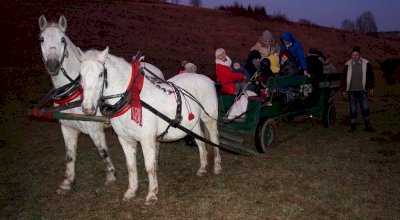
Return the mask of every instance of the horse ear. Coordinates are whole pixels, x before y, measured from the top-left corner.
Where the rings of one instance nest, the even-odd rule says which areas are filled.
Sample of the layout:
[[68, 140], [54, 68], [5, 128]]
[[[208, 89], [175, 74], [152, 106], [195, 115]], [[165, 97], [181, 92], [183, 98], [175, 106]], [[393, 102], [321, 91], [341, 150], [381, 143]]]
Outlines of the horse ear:
[[62, 15], [61, 14], [59, 21], [59, 25], [62, 31], [65, 32], [67, 27], [67, 22], [66, 18]]
[[107, 48], [99, 54], [98, 61], [104, 64], [106, 59], [108, 55], [109, 49], [108, 45]]
[[80, 62], [82, 62], [84, 52], [78, 47], [76, 48], [77, 50], [77, 57]]
[[47, 21], [44, 15], [42, 15], [39, 17], [39, 21], [38, 19], [40, 30], [43, 31], [47, 26]]

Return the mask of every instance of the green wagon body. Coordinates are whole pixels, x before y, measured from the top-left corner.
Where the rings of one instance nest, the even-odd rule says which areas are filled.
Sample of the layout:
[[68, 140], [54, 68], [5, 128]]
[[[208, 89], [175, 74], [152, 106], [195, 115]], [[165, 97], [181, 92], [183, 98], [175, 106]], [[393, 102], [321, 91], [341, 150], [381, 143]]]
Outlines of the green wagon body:
[[307, 97], [300, 95], [291, 102], [285, 103], [282, 96], [278, 95], [276, 91], [281, 87], [299, 87], [303, 85], [311, 83], [311, 80], [303, 76], [281, 77], [271, 77], [268, 81], [268, 87], [270, 91], [274, 91], [271, 99], [272, 103], [271, 107], [265, 104], [269, 100], [264, 97], [249, 97], [249, 101], [246, 113], [243, 118], [239, 118], [235, 120], [227, 120], [226, 114], [235, 101], [235, 97], [231, 95], [221, 94], [218, 96], [219, 114], [219, 125], [222, 142], [227, 142], [226, 145], [233, 144], [244, 144], [242, 139], [237, 137], [241, 135], [254, 135], [254, 143], [259, 152], [264, 152], [270, 147], [275, 144], [276, 123], [275, 121], [283, 119], [292, 119], [297, 116], [304, 115], [311, 115], [317, 117], [321, 117], [323, 121], [324, 127], [328, 127], [333, 124], [336, 116], [334, 105], [330, 98], [334, 92], [339, 88], [337, 80], [340, 80], [340, 74], [324, 74], [319, 81], [319, 96]]

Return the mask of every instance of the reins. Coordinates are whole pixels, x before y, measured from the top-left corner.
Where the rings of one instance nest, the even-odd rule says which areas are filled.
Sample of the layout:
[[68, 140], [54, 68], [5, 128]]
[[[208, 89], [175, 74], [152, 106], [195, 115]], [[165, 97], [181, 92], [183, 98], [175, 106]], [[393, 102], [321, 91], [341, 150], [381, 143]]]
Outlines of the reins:
[[[179, 124], [175, 127], [186, 133], [194, 137], [195, 138], [200, 140], [206, 143], [219, 148], [227, 152], [238, 155], [238, 153], [236, 152], [223, 147], [224, 146], [218, 145], [203, 137], [193, 132], [187, 128]], [[171, 119], [154, 108], [142, 100], [141, 101], [142, 105], [151, 112], [153, 113], [165, 121], [170, 124], [173, 123], [173, 119]]]

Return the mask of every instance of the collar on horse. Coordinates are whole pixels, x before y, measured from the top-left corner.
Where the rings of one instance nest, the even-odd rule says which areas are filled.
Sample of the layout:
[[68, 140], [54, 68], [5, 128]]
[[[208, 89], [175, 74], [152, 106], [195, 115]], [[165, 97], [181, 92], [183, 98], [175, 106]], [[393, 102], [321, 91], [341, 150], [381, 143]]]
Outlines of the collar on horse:
[[82, 97], [82, 93], [83, 93], [82, 89], [80, 85], [80, 80], [81, 76], [80, 75], [74, 80], [71, 79], [71, 82], [55, 90], [54, 95], [53, 93], [52, 100], [57, 104], [62, 105], [70, 102], [76, 98], [78, 97]]
[[39, 102], [39, 103], [34, 105], [35, 108], [39, 109], [53, 102], [60, 105], [61, 106], [57, 107], [59, 109], [66, 110], [66, 109], [78, 107], [81, 103], [82, 100], [80, 100], [72, 102], [74, 99], [82, 95], [82, 90], [80, 84], [79, 85], [80, 79], [80, 74], [76, 79], [69, 83], [59, 88], [54, 88], [49, 91]]
[[[170, 122], [168, 127], [161, 136], [165, 135], [170, 127], [177, 127], [181, 123], [182, 119], [182, 103], [181, 96], [179, 91], [175, 85], [169, 82], [162, 80], [149, 70], [142, 66], [140, 62], [143, 58], [139, 51], [132, 59], [131, 65], [132, 69], [132, 76], [128, 87], [124, 93], [108, 96], [102, 96], [99, 105], [101, 113], [105, 116], [110, 118], [117, 117], [123, 114], [131, 108], [131, 119], [141, 126], [142, 126], [142, 102], [140, 99], [140, 93], [142, 89], [144, 80], [144, 70], [146, 70], [156, 78], [169, 85], [173, 88], [174, 92], [176, 95], [177, 106], [175, 118]], [[117, 98], [119, 97], [121, 98], [118, 102], [113, 105], [106, 103], [106, 99]], [[107, 88], [106, 73], [106, 67], [105, 70], [105, 78], [103, 88]], [[171, 94], [171, 92], [167, 94]]]

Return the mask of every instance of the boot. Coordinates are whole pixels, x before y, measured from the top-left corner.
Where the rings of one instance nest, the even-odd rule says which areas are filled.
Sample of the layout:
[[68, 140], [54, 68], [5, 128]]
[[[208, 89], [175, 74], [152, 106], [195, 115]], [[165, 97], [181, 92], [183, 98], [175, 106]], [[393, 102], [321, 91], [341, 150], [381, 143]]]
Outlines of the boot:
[[354, 132], [356, 129], [356, 123], [351, 123], [351, 126], [349, 132]]
[[186, 144], [186, 146], [195, 147], [197, 147], [197, 145], [194, 138], [192, 136], [188, 135], [186, 136], [185, 136], [184, 140]]
[[371, 124], [370, 123], [368, 119], [364, 119], [365, 129], [364, 127], [363, 131], [368, 132], [375, 132], [375, 129], [373, 129]]
[[375, 132], [376, 130], [371, 127], [367, 127], [363, 129], [363, 131], [368, 132]]

